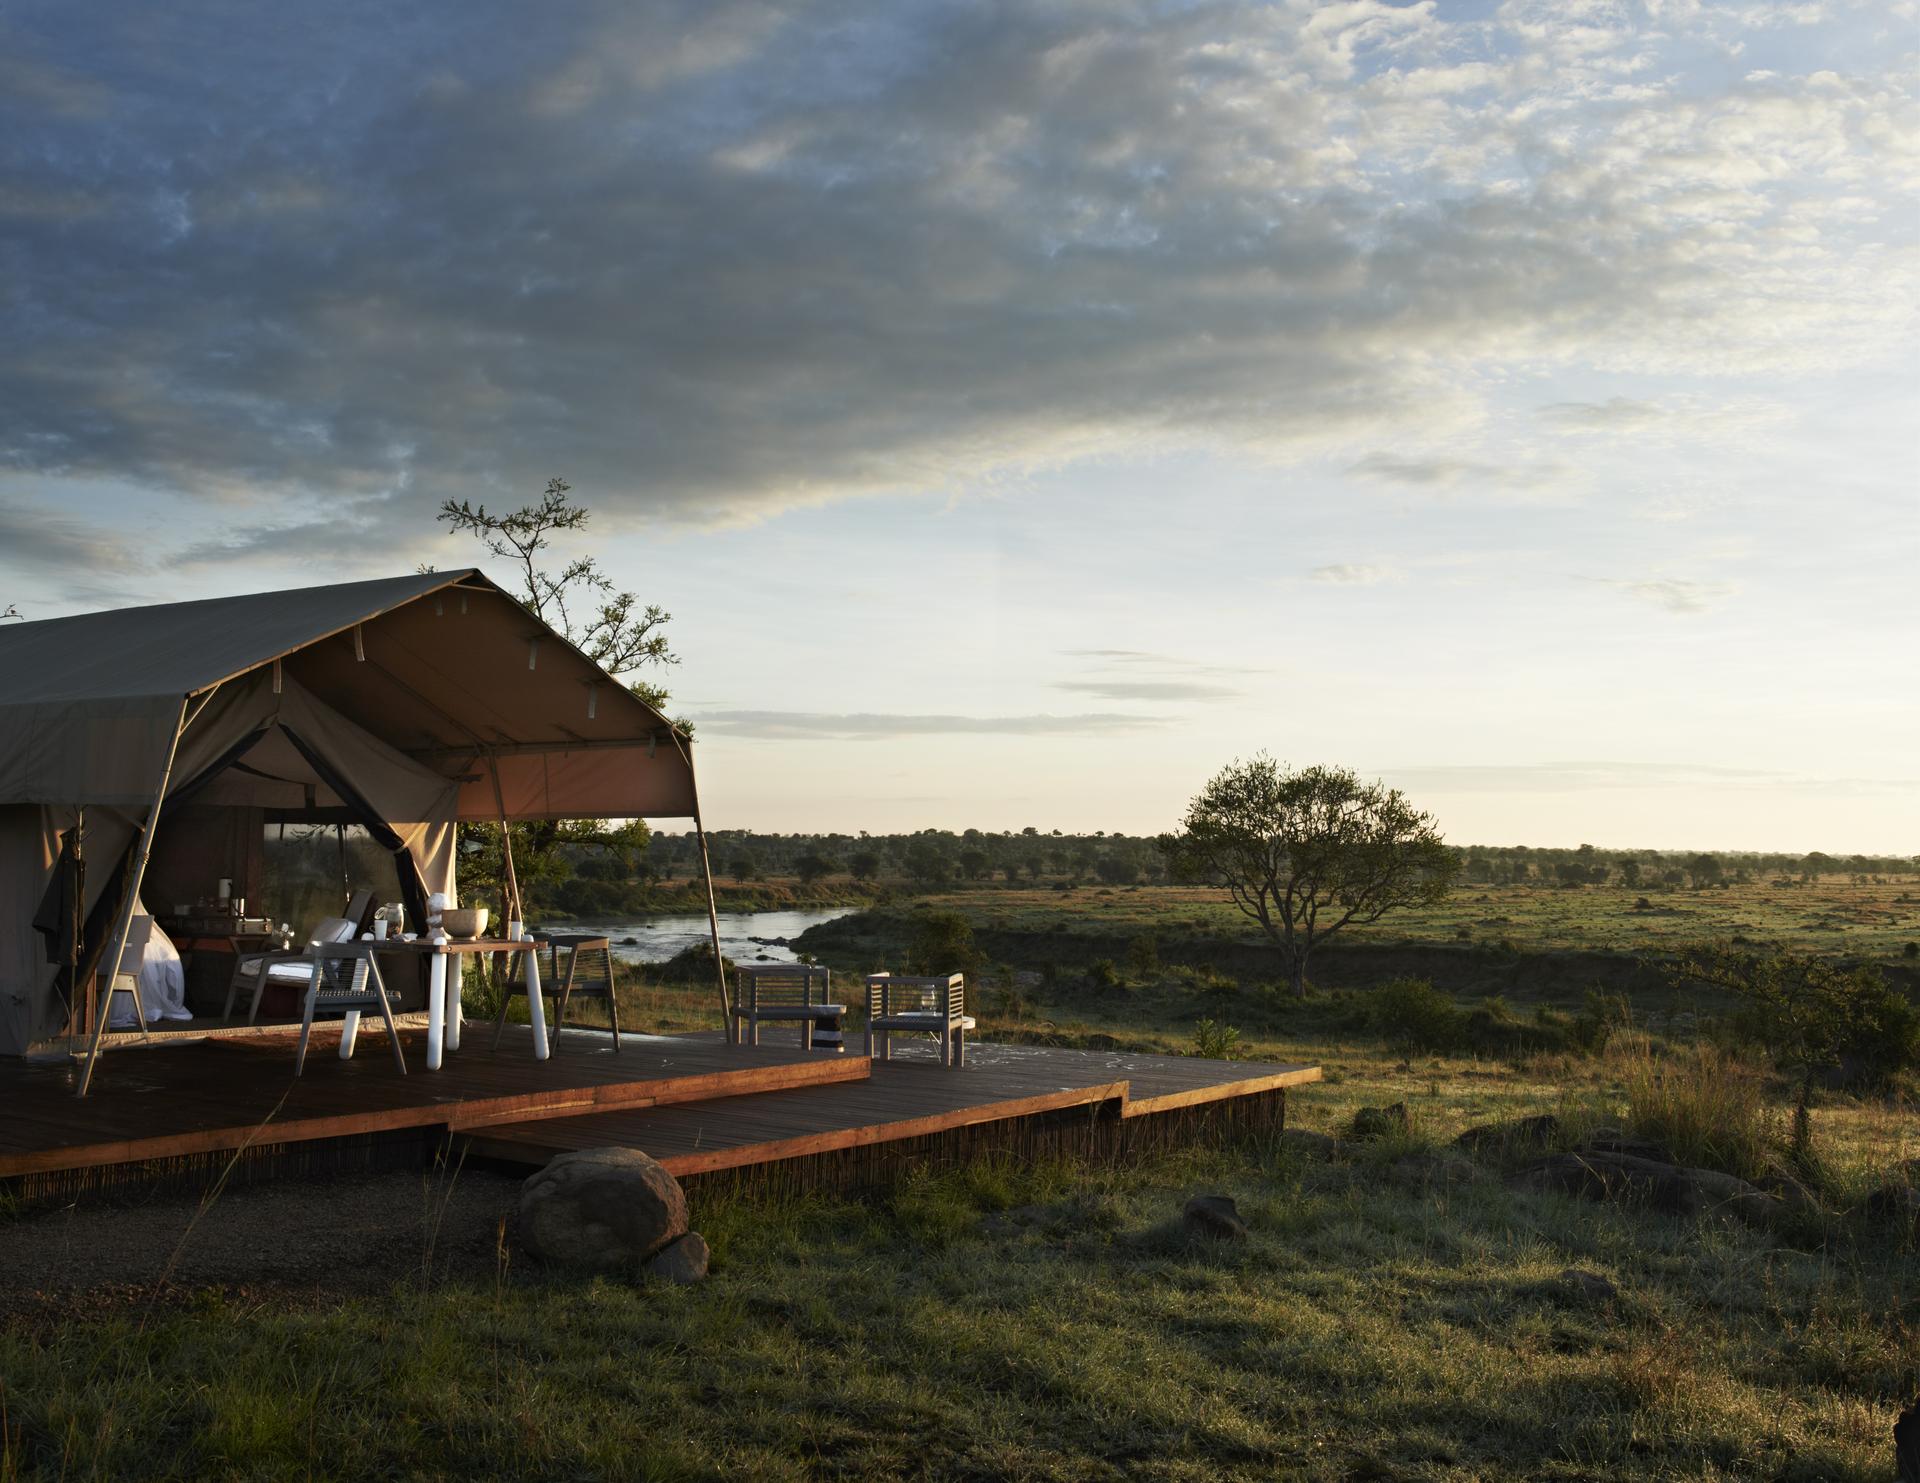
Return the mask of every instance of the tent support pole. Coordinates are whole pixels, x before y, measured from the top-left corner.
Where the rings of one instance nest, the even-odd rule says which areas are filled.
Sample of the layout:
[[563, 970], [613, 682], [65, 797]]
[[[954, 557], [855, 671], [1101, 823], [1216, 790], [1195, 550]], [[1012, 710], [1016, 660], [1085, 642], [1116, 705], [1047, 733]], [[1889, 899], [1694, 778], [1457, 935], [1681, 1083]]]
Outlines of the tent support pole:
[[524, 911], [518, 887], [509, 828], [497, 760], [489, 751], [488, 762], [495, 796], [502, 841], [507, 901], [503, 904], [507, 910], [506, 922], [521, 921], [524, 930]]
[[154, 831], [162, 808], [181, 735], [211, 697], [211, 693], [189, 714], [189, 698], [183, 697], [180, 714], [157, 781], [153, 801], [138, 837], [133, 869], [118, 916], [118, 921], [107, 963], [107, 992], [103, 1001], [95, 1002], [90, 1044], [76, 1094], [84, 1098], [88, 1093], [101, 1048], [103, 1032], [111, 1013], [114, 984], [139, 901], [143, 878], [150, 854]]
[[672, 733], [675, 745], [688, 766], [693, 819], [699, 850], [705, 890], [717, 984], [723, 1017], [723, 1032], [727, 1045], [737, 1044], [738, 1029], [733, 1015], [717, 921], [717, 911], [709, 851], [701, 814], [694, 765], [690, 747], [677, 730]]

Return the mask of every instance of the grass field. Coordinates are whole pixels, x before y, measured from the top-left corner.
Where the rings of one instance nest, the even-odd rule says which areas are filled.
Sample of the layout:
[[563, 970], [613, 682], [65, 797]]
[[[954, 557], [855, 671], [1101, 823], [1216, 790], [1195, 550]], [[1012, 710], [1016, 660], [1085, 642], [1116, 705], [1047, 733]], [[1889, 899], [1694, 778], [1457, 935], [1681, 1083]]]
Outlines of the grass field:
[[[279, 1294], [134, 1295], [104, 1318], [9, 1324], [0, 1334], [6, 1438], [0, 1476], [99, 1478], [388, 1477], [1218, 1479], [1884, 1479], [1890, 1424], [1920, 1361], [1920, 1306], [1910, 1249], [1869, 1228], [1794, 1241], [1714, 1218], [1681, 1220], [1508, 1191], [1491, 1168], [1460, 1184], [1397, 1162], [1486, 1117], [1577, 1106], [1616, 1114], [1637, 1051], [1585, 1064], [1394, 1063], [1359, 1045], [1327, 1048], [1331, 1083], [1297, 1095], [1297, 1122], [1334, 1131], [1360, 1103], [1405, 1098], [1414, 1113], [1409, 1136], [1328, 1164], [1268, 1142], [1162, 1158], [1141, 1167], [1001, 1166], [924, 1172], [867, 1201], [696, 1199], [695, 1221], [715, 1245], [714, 1277], [696, 1290], [548, 1278], [514, 1263], [429, 1288], [408, 1280], [346, 1300]], [[1910, 1109], [1851, 1102], [1822, 1113], [1821, 1138], [1844, 1178], [1920, 1152]], [[1178, 1228], [1181, 1203], [1201, 1190], [1235, 1195], [1253, 1230], [1245, 1244], [1192, 1242]], [[1606, 1277], [1618, 1295], [1594, 1299], [1559, 1279], [1568, 1267]], [[418, 1253], [392, 1251], [394, 1270], [418, 1270]], [[1254, 1052], [1295, 1055], [1304, 1047], [1261, 1043]]]
[[[1815, 1208], [1764, 1230], [1718, 1215], [1676, 1217], [1510, 1189], [1497, 1157], [1466, 1167], [1444, 1155], [1454, 1134], [1478, 1122], [1551, 1111], [1570, 1129], [1605, 1123], [1660, 1133], [1695, 1159], [1753, 1177], [1780, 1166], [1785, 1137], [1785, 1090], [1771, 1072], [1702, 1048], [1648, 1002], [1603, 1028], [1600, 1051], [1433, 1057], [1392, 1047], [1364, 1020], [1364, 993], [1322, 993], [1300, 1006], [1256, 983], [1180, 967], [1132, 967], [1107, 984], [1076, 972], [996, 974], [975, 993], [984, 1037], [1187, 1052], [1202, 1019], [1239, 1031], [1238, 1057], [1322, 1063], [1327, 1079], [1291, 1098], [1289, 1128], [1341, 1133], [1361, 1106], [1406, 1105], [1407, 1133], [1320, 1159], [1285, 1137], [1166, 1155], [1140, 1165], [923, 1168], [867, 1198], [773, 1199], [695, 1190], [693, 1220], [714, 1245], [713, 1277], [695, 1289], [545, 1275], [510, 1251], [429, 1282], [420, 1250], [384, 1250], [362, 1292], [117, 1290], [109, 1271], [75, 1316], [47, 1304], [0, 1324], [0, 1478], [892, 1478], [1080, 1480], [1881, 1480], [1891, 1475], [1891, 1421], [1920, 1386], [1920, 1251], [1912, 1232], [1861, 1213], [1865, 1192], [1920, 1149], [1920, 1114], [1911, 1089], [1864, 1098], [1828, 1092], [1815, 1111]], [[1652, 898], [1687, 918], [1636, 913], [1612, 891], [1507, 890], [1427, 915], [1418, 929], [1443, 940], [1459, 916], [1547, 944], [1576, 917], [1615, 950], [1680, 920], [1697, 936], [1777, 935], [1892, 953], [1916, 919], [1902, 889], [1831, 881], [1772, 897], [1763, 887]], [[1229, 928], [1224, 909], [1190, 892], [1088, 888], [1069, 893], [992, 889], [941, 897], [990, 929], [1116, 937]], [[712, 986], [628, 978], [622, 1021], [660, 1031], [717, 1024]], [[1251, 1227], [1246, 1242], [1212, 1243], [1182, 1233], [1180, 1208], [1200, 1191], [1232, 1194]], [[422, 1182], [422, 1247], [441, 1238], [431, 1177]], [[1606, 1279], [1610, 1296], [1562, 1278], [1569, 1269]]]

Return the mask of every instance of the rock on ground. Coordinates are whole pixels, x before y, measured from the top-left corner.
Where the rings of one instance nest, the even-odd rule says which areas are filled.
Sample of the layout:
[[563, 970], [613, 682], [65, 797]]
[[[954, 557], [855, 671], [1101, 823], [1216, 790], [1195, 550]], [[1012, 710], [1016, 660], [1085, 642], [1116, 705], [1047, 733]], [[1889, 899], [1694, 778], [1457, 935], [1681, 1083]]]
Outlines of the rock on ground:
[[675, 1285], [692, 1285], [704, 1279], [708, 1271], [710, 1251], [705, 1239], [697, 1232], [689, 1232], [666, 1246], [648, 1261], [647, 1270], [650, 1275]]
[[1738, 1178], [1708, 1170], [1675, 1166], [1624, 1155], [1593, 1153], [1561, 1153], [1535, 1159], [1510, 1177], [1509, 1184], [1521, 1190], [1564, 1193], [1598, 1201], [1639, 1204], [1668, 1213], [1687, 1216], [1718, 1212], [1731, 1213], [1761, 1225], [1775, 1218], [1784, 1203]]
[[1900, 1414], [1893, 1427], [1897, 1483], [1920, 1483], [1920, 1399], [1917, 1399]]
[[1339, 1140], [1329, 1135], [1308, 1130], [1285, 1129], [1277, 1137], [1283, 1150], [1308, 1158], [1330, 1160], [1337, 1156], [1341, 1150]]
[[1394, 1160], [1391, 1169], [1397, 1179], [1412, 1185], [1472, 1183], [1482, 1177], [1482, 1172], [1473, 1160], [1454, 1150], [1423, 1150], [1408, 1153]]
[[1183, 1225], [1190, 1234], [1205, 1236], [1214, 1239], [1244, 1239], [1249, 1231], [1238, 1211], [1235, 1201], [1230, 1196], [1210, 1194], [1193, 1196], [1183, 1210]]
[[1475, 1154], [1530, 1147], [1545, 1149], [1559, 1136], [1561, 1126], [1559, 1118], [1550, 1113], [1469, 1127], [1455, 1138], [1455, 1145], [1466, 1153]]
[[1570, 1267], [1559, 1274], [1558, 1283], [1564, 1292], [1583, 1301], [1595, 1303], [1610, 1302], [1618, 1296], [1618, 1289], [1610, 1280], [1598, 1274]]
[[560, 1265], [605, 1272], [630, 1270], [688, 1231], [685, 1197], [677, 1181], [656, 1161], [635, 1149], [601, 1148], [562, 1153], [524, 1183], [519, 1206], [519, 1234], [523, 1245], [533, 1256]]

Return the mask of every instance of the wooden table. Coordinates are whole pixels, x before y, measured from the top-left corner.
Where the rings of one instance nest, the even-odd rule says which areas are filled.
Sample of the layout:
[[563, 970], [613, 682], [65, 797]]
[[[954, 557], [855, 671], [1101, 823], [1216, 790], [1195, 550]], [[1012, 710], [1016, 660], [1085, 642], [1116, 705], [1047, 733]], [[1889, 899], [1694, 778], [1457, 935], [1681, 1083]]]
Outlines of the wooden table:
[[[535, 1059], [546, 1060], [550, 1055], [538, 964], [538, 941], [501, 939], [469, 939], [440, 941], [387, 939], [363, 944], [381, 952], [429, 955], [428, 993], [427, 1070], [441, 1070], [445, 1050], [459, 1050], [462, 1024], [459, 958], [492, 953], [519, 954], [524, 958], [524, 977], [529, 1006]], [[343, 1025], [341, 1051], [343, 1058], [350, 1056], [359, 1021], [358, 1012], [348, 1012]]]

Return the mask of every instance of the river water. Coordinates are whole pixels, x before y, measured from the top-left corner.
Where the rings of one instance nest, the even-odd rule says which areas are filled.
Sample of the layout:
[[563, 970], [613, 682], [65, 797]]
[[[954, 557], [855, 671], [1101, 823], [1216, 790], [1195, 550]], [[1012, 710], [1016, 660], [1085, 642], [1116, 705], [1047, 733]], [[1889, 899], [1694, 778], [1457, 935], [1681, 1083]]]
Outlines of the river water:
[[[790, 941], [811, 926], [850, 914], [853, 908], [834, 908], [748, 912], [720, 912], [718, 918], [722, 954], [737, 962], [796, 962], [794, 950], [774, 940]], [[608, 936], [616, 956], [624, 961], [662, 962], [691, 946], [710, 941], [709, 921], [703, 913], [624, 920], [570, 922], [554, 926], [556, 931]]]

